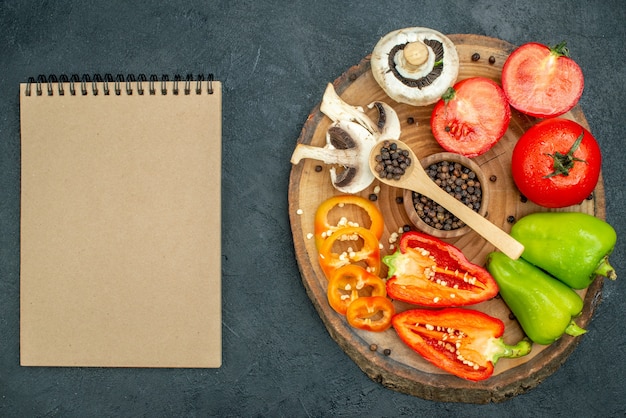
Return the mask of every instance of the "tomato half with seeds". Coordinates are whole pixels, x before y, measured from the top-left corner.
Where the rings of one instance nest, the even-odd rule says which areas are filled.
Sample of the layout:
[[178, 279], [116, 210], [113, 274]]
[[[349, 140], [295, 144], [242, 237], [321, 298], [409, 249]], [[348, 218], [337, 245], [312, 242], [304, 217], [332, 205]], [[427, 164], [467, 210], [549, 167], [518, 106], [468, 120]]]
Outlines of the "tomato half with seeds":
[[582, 71], [578, 64], [569, 57], [569, 53], [565, 41], [553, 47], [534, 42], [530, 42], [520, 46], [509, 55], [503, 67], [502, 74], [502, 87], [511, 106], [523, 113], [540, 118], [554, 117], [565, 113], [575, 106], [582, 94], [584, 86], [584, 79]]
[[348, 307], [346, 314], [347, 321], [351, 326], [368, 331], [379, 332], [387, 330], [391, 325], [392, 318], [395, 314], [395, 309], [391, 301], [385, 297], [381, 296], [372, 296], [359, 298], [353, 301]]
[[493, 80], [482, 77], [473, 77], [459, 82], [449, 89], [436, 104], [431, 115], [431, 129], [436, 140], [446, 151], [458, 153], [469, 157], [473, 157], [483, 154], [495, 145], [504, 135], [509, 125], [511, 115], [511, 111], [502, 88]]
[[517, 142], [512, 153], [512, 177], [521, 194], [538, 205], [550, 208], [560, 208], [578, 204], [591, 195], [598, 182], [601, 168], [601, 152], [597, 142], [590, 132], [576, 122], [562, 118], [552, 118], [541, 121], [526, 131]]

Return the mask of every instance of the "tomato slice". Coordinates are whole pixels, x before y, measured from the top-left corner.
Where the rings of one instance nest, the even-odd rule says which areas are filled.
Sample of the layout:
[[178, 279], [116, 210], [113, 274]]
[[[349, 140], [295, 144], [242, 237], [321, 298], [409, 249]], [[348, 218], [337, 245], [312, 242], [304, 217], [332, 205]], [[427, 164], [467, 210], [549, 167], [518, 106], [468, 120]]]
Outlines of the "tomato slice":
[[360, 297], [375, 296], [386, 296], [386, 291], [385, 282], [379, 277], [370, 273], [359, 265], [353, 264], [348, 264], [337, 269], [332, 273], [328, 284], [327, 295], [330, 306], [338, 313], [345, 315], [350, 304]]
[[353, 327], [369, 331], [380, 332], [387, 330], [391, 325], [392, 318], [395, 314], [395, 309], [391, 301], [385, 297], [381, 296], [372, 296], [359, 298], [352, 302], [348, 307], [346, 314], [347, 321]]
[[445, 150], [472, 157], [485, 153], [501, 139], [507, 130], [511, 116], [510, 108], [502, 89], [495, 81], [482, 77], [473, 77], [456, 83], [436, 104], [431, 115], [431, 129], [436, 140]]
[[502, 86], [510, 105], [521, 112], [533, 116], [543, 118], [558, 116], [570, 110], [578, 101], [582, 94], [584, 83], [583, 73], [577, 63], [569, 57], [569, 53], [564, 42], [552, 48], [535, 42], [523, 44], [509, 55], [503, 67], [502, 74]]

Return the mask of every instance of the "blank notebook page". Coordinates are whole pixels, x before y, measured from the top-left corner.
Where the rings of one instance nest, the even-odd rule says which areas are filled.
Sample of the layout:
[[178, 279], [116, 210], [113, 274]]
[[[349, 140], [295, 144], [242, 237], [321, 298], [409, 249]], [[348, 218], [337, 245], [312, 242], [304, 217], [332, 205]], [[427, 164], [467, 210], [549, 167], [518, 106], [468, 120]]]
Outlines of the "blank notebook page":
[[159, 82], [156, 91], [140, 94], [133, 82], [131, 95], [123, 87], [118, 95], [112, 90], [105, 96], [103, 83], [88, 84], [70, 95], [70, 84], [64, 83], [62, 96], [58, 84], [20, 85], [21, 151], [21, 202], [20, 359], [23, 366], [168, 367], [219, 367], [221, 363], [221, 85], [218, 81], [198, 81], [201, 91], [194, 90], [173, 94], [174, 82]]

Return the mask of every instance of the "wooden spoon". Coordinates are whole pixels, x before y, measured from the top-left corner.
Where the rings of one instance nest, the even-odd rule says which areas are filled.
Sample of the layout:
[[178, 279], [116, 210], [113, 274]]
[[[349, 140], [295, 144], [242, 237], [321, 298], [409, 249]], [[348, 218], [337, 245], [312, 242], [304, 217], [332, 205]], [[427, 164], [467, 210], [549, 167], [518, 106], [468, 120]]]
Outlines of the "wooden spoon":
[[[450, 195], [433, 182], [422, 167], [412, 150], [404, 142], [397, 140], [389, 140], [378, 143], [371, 151], [369, 161], [370, 169], [376, 178], [387, 185], [411, 190], [427, 197], [438, 203], [465, 223], [498, 249], [512, 259], [518, 259], [524, 251], [523, 245], [497, 226]], [[384, 143], [395, 143], [399, 149], [408, 150], [411, 160], [411, 164], [399, 180], [381, 178], [376, 171], [377, 162], [375, 157], [380, 154], [380, 150]]]

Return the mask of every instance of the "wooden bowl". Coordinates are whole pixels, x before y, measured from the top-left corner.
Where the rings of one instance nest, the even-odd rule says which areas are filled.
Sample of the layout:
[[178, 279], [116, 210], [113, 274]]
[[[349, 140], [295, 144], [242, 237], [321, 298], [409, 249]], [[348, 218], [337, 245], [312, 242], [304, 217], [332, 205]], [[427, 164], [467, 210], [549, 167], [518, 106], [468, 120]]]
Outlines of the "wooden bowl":
[[[420, 160], [421, 165], [426, 169], [431, 165], [444, 161], [458, 163], [474, 172], [480, 183], [482, 192], [481, 205], [478, 213], [486, 217], [489, 199], [489, 190], [487, 178], [478, 164], [469, 158], [459, 154], [448, 152], [442, 152], [433, 154]], [[413, 202], [413, 191], [409, 190], [405, 190], [403, 194], [403, 201], [404, 207], [412, 224], [421, 231], [443, 239], [459, 237], [466, 234], [471, 231], [470, 227], [466, 225], [455, 229], [445, 230], [436, 228], [426, 223], [418, 214]]]

